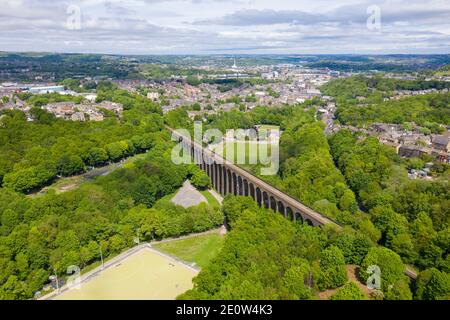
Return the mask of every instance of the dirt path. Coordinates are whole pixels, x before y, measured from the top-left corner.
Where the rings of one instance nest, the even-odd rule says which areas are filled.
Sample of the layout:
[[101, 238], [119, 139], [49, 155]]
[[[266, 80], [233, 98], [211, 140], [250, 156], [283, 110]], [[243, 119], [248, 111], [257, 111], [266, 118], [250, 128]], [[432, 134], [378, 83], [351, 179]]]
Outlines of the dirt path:
[[[370, 299], [371, 294], [374, 290], [369, 289], [365, 284], [361, 282], [358, 276], [359, 271], [359, 267], [355, 265], [346, 265], [345, 267], [347, 274], [348, 280], [351, 282], [355, 283], [366, 296]], [[320, 292], [318, 295], [320, 300], [328, 300], [339, 288], [335, 289], [333, 289]]]
[[108, 164], [102, 167], [98, 167], [91, 170], [78, 175], [67, 177], [57, 178], [54, 183], [41, 189], [41, 190], [28, 194], [29, 197], [34, 197], [46, 194], [49, 190], [53, 189], [57, 193], [62, 193], [70, 191], [77, 188], [82, 184], [88, 182], [94, 181], [96, 177], [108, 175], [118, 169], [123, 168], [127, 164], [143, 157], [146, 153], [141, 153], [128, 158], [124, 159], [119, 162], [113, 163]]

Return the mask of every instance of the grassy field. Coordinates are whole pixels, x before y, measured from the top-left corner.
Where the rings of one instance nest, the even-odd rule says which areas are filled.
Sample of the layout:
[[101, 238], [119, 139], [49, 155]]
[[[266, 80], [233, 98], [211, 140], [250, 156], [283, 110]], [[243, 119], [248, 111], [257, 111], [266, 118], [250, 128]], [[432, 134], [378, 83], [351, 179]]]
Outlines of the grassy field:
[[147, 248], [145, 248], [106, 269], [97, 274], [92, 278], [81, 284], [79, 289], [71, 289], [54, 298], [56, 300], [157, 300], [174, 299], [179, 295], [192, 287], [192, 278], [196, 276], [197, 272], [183, 264]]
[[213, 233], [189, 238], [156, 244], [153, 247], [164, 252], [177, 257], [187, 262], [195, 262], [199, 267], [204, 268], [219, 252], [223, 246], [224, 241], [224, 237], [217, 233]]
[[[245, 141], [247, 142], [241, 141], [243, 142], [226, 142], [226, 146], [224, 145], [218, 148], [215, 152], [230, 161], [238, 165], [243, 166], [255, 166], [263, 161], [270, 160], [274, 146], [270, 144], [260, 144], [253, 142]], [[234, 149], [234, 155], [233, 159], [227, 159], [227, 148], [231, 149], [235, 148]], [[262, 154], [270, 159], [260, 157], [260, 148], [268, 148]], [[252, 159], [252, 161], [249, 160]]]

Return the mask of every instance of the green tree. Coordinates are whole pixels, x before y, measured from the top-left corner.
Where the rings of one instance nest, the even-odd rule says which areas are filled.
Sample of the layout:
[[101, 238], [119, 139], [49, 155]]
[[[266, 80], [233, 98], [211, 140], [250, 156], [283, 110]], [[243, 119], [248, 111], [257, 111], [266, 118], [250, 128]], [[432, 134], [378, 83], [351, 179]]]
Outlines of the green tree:
[[401, 233], [396, 235], [395, 234], [392, 238], [391, 243], [391, 249], [393, 250], [401, 256], [405, 262], [414, 263], [417, 258], [417, 254], [414, 248], [414, 246], [411, 235], [407, 233]]
[[186, 80], [189, 85], [196, 86], [200, 85], [201, 81], [196, 77], [192, 76], [188, 76]]
[[117, 161], [121, 159], [121, 158], [125, 156], [128, 145], [120, 142], [115, 142], [105, 146], [105, 148], [108, 154], [109, 158], [113, 161]]
[[394, 283], [393, 285], [389, 286], [386, 293], [385, 294], [385, 299], [388, 300], [412, 300], [412, 293], [409, 286], [408, 280], [402, 279], [404, 280], [399, 280]]
[[29, 264], [27, 255], [23, 252], [19, 252], [16, 256], [15, 258], [16, 262], [16, 266], [17, 270], [18, 270], [19, 278], [23, 280], [25, 279], [28, 272]]
[[0, 288], [0, 299], [3, 300], [13, 300], [26, 299], [27, 295], [27, 291], [26, 284], [22, 281], [19, 280], [17, 276], [13, 275], [11, 275], [6, 282]]
[[434, 229], [432, 219], [424, 212], [420, 212], [417, 217], [414, 221], [411, 226], [411, 231], [414, 237], [415, 246], [418, 252], [419, 251], [429, 246], [429, 244], [433, 241], [437, 234]]
[[20, 223], [20, 212], [12, 210], [13, 209], [7, 209], [1, 213], [1, 225], [5, 227], [11, 232], [13, 228]]
[[202, 170], [198, 170], [197, 172], [192, 175], [191, 180], [192, 183], [197, 189], [204, 190], [210, 187], [211, 185], [211, 180], [209, 176], [203, 171]]
[[126, 249], [126, 244], [122, 237], [118, 235], [115, 235], [111, 237], [109, 241], [110, 241], [110, 252], [115, 253], [115, 254], [120, 253], [125, 247]]
[[304, 300], [312, 298], [312, 293], [311, 289], [305, 283], [306, 278], [310, 273], [308, 261], [304, 261], [304, 263], [298, 266], [294, 266], [288, 269], [285, 273], [282, 280], [284, 288], [297, 299]]
[[17, 171], [9, 173], [4, 177], [4, 187], [9, 188], [15, 191], [20, 192], [29, 192], [37, 188], [41, 187], [45, 185], [55, 177], [56, 172], [42, 165], [38, 166], [35, 166]]
[[348, 282], [348, 283], [343, 286], [343, 287], [339, 288], [337, 292], [333, 294], [330, 298], [330, 300], [367, 300], [367, 297], [356, 284], [352, 282]]
[[108, 154], [105, 149], [96, 147], [94, 147], [89, 150], [86, 158], [85, 161], [86, 164], [93, 167], [96, 166], [100, 166], [105, 164], [108, 160], [109, 159]]
[[370, 275], [367, 272], [369, 266], [378, 266], [381, 271], [381, 285], [383, 292], [387, 292], [390, 286], [394, 285], [400, 280], [404, 280], [406, 276], [404, 274], [405, 267], [399, 255], [389, 249], [382, 247], [372, 247], [369, 251], [361, 265], [360, 276], [363, 281], [366, 281]]
[[136, 204], [144, 204], [149, 208], [153, 206], [157, 199], [158, 195], [158, 187], [159, 181], [143, 176], [138, 178], [131, 188], [130, 192], [133, 199]]
[[348, 211], [352, 213], [356, 213], [358, 209], [358, 208], [354, 193], [351, 190], [347, 189], [342, 196], [339, 201], [339, 208], [344, 211]]
[[66, 153], [61, 156], [58, 160], [56, 165], [57, 169], [57, 173], [63, 176], [69, 176], [81, 173], [85, 170], [85, 166], [84, 163], [81, 158], [77, 155], [71, 155]]
[[196, 103], [191, 106], [191, 107], [193, 111], [200, 111], [201, 109], [201, 105], [198, 103]]
[[320, 257], [320, 272], [318, 281], [318, 285], [321, 290], [336, 288], [343, 285], [347, 280], [347, 274], [345, 268], [345, 260], [344, 256], [342, 252], [339, 248], [335, 246], [331, 246], [321, 252]]
[[235, 197], [230, 195], [225, 197], [222, 206], [222, 210], [227, 220], [227, 223], [232, 226], [246, 210], [251, 210], [253, 211], [258, 209], [257, 205], [253, 199], [249, 197]]
[[418, 276], [415, 285], [415, 298], [419, 300], [429, 300], [450, 299], [450, 274], [442, 272], [434, 268], [432, 268], [421, 272]]
[[3, 96], [2, 98], [2, 102], [3, 104], [7, 104], [10, 100], [11, 99], [7, 96]]

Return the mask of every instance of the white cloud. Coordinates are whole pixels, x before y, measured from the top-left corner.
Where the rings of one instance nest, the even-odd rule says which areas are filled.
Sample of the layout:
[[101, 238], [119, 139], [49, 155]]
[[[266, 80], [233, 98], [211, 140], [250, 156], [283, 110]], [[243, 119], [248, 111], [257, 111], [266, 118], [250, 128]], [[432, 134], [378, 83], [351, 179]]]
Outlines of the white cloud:
[[[318, 0], [314, 1], [296, 0], [121, 0], [0, 0], [0, 50], [15, 51], [38, 51], [132, 53], [142, 54], [163, 53], [206, 53], [210, 52], [267, 53], [353, 53], [413, 52], [450, 53], [450, 1], [434, 0], [427, 1], [411, 0], [345, 0], [339, 1]], [[367, 7], [374, 4], [381, 8], [382, 30], [374, 31], [366, 29]], [[66, 11], [68, 5], [77, 5], [80, 9], [81, 30], [70, 30], [65, 27], [69, 17]]]

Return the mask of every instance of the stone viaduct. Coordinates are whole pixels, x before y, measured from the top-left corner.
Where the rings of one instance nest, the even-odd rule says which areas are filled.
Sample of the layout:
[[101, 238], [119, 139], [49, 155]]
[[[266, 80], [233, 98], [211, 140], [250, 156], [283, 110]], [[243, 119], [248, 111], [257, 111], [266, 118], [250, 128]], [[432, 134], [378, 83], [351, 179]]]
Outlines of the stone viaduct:
[[[195, 159], [200, 168], [206, 172], [211, 179], [214, 187], [222, 195], [232, 194], [252, 197], [258, 204], [281, 214], [286, 218], [294, 221], [301, 221], [309, 224], [313, 226], [322, 226], [328, 224], [334, 225], [338, 228], [342, 227], [335, 222], [303, 204], [299, 201], [286, 194], [218, 155], [187, 137], [184, 136], [169, 128], [167, 129], [176, 137], [183, 148], [189, 155]], [[404, 273], [414, 281], [417, 277], [417, 273], [407, 266]]]
[[326, 224], [337, 224], [328, 218], [301, 203], [297, 200], [279, 190], [223, 158], [219, 155], [171, 129], [169, 129], [182, 146], [185, 152], [195, 159], [195, 163], [208, 174], [216, 191], [224, 196], [229, 194], [252, 197], [260, 206], [278, 212], [288, 219], [294, 221], [301, 221], [309, 224], [313, 226], [322, 226]]

